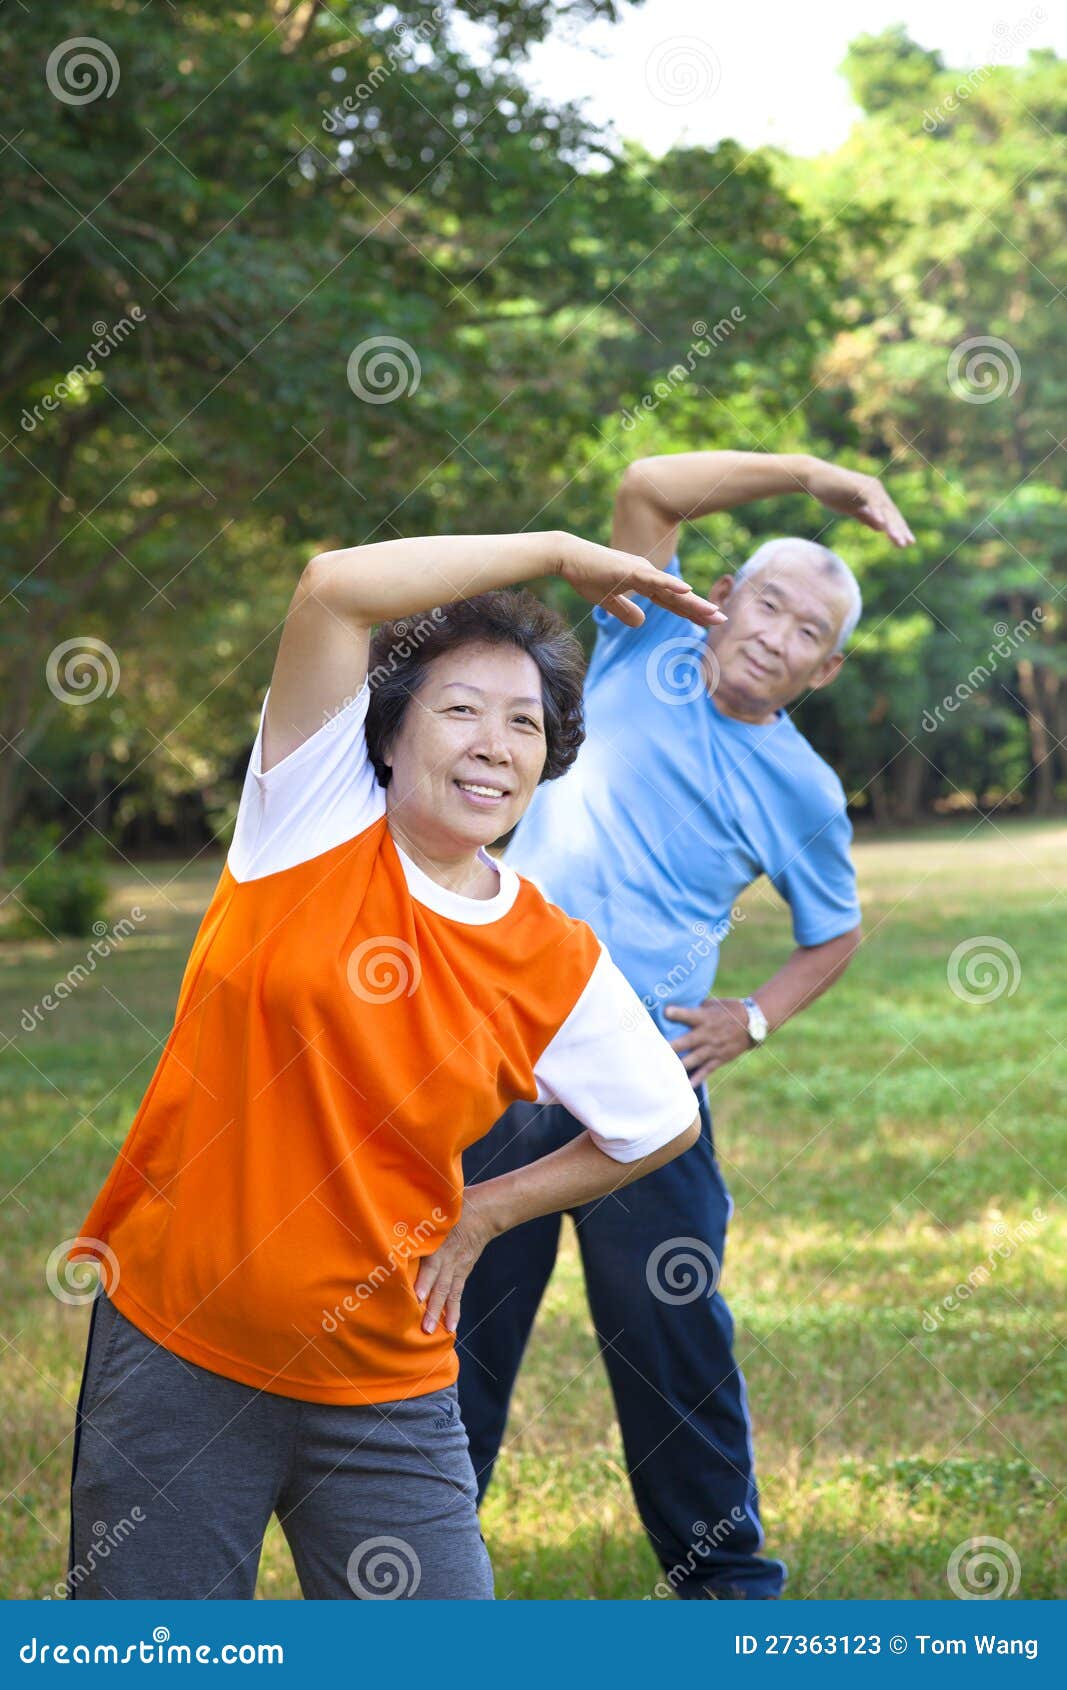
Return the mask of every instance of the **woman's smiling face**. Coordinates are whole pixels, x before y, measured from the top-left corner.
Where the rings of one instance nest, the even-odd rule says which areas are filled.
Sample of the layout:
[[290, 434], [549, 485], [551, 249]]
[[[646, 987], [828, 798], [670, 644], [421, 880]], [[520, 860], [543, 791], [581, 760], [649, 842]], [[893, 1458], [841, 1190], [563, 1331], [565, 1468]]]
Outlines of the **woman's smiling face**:
[[532, 657], [512, 645], [485, 645], [472, 642], [443, 653], [428, 665], [421, 685], [409, 702], [400, 729], [382, 756], [392, 771], [387, 791], [388, 814], [427, 855], [446, 857], [492, 843], [517, 824], [540, 780], [547, 754], [540, 670]]

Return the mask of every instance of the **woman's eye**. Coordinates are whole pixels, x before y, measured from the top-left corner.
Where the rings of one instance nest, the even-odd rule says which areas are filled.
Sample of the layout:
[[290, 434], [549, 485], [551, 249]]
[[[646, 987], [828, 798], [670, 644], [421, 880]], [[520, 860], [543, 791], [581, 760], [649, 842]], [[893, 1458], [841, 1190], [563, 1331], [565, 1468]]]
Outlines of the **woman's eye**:
[[451, 711], [469, 711], [473, 707], [463, 704], [450, 707]]

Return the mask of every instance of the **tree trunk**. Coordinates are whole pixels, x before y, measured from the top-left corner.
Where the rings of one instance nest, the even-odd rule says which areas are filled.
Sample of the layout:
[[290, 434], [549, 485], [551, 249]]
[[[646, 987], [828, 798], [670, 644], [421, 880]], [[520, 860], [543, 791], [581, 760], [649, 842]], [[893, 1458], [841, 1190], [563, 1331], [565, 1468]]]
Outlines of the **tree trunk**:
[[5, 747], [0, 753], [0, 869], [6, 866], [8, 852], [18, 796], [17, 773], [18, 761], [13, 751]]
[[903, 749], [892, 765], [893, 812], [894, 820], [906, 826], [918, 821], [927, 766], [925, 757], [914, 748], [909, 746]]
[[7, 685], [0, 693], [0, 814], [0, 866], [6, 863], [26, 766], [18, 750], [27, 755], [30, 748], [26, 739], [26, 731], [32, 711], [34, 679], [40, 668], [36, 659], [26, 647], [13, 663]]
[[869, 792], [874, 822], [879, 827], [888, 825], [892, 820], [892, 810], [884, 771], [879, 771], [872, 778], [869, 784]]
[[1019, 691], [1027, 713], [1032, 767], [1031, 776], [1033, 810], [1037, 816], [1046, 816], [1053, 812], [1055, 801], [1055, 765], [1053, 741], [1049, 729], [1045, 711], [1044, 689], [1039, 684], [1038, 672], [1031, 658], [1020, 657], [1017, 663], [1017, 676]]

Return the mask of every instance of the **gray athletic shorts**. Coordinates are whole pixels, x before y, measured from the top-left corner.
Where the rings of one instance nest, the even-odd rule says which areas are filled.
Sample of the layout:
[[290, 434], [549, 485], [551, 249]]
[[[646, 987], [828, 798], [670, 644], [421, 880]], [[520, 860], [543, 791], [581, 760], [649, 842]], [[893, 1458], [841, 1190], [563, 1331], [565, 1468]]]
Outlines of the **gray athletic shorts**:
[[476, 1514], [476, 1488], [455, 1385], [415, 1398], [369, 1406], [318, 1405], [260, 1391], [187, 1362], [146, 1336], [100, 1294], [93, 1306], [74, 1440], [67, 1594], [77, 1599], [253, 1598], [264, 1531], [276, 1513], [291, 1550], [305, 1599], [493, 1599], [492, 1571]]

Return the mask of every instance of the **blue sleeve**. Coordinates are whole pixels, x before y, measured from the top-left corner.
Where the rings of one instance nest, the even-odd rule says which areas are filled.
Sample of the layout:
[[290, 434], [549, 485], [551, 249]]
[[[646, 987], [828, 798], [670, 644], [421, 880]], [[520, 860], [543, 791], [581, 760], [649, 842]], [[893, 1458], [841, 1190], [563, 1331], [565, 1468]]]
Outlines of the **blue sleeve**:
[[[617, 661], [630, 661], [640, 656], [643, 660], [651, 648], [668, 637], [684, 634], [691, 625], [671, 611], [642, 595], [635, 594], [631, 601], [645, 613], [645, 620], [640, 628], [630, 628], [601, 606], [594, 606], [592, 612], [597, 634], [592, 661], [600, 668]], [[677, 553], [663, 572], [678, 578], [682, 574]]]
[[833, 777], [840, 798], [832, 810], [818, 805], [819, 815], [809, 815], [808, 821], [793, 833], [790, 853], [766, 873], [779, 893], [791, 908], [795, 944], [803, 946], [817, 946], [854, 929], [861, 922], [862, 914], [857, 893], [855, 871], [851, 856], [852, 828], [848, 818], [844, 791]]

